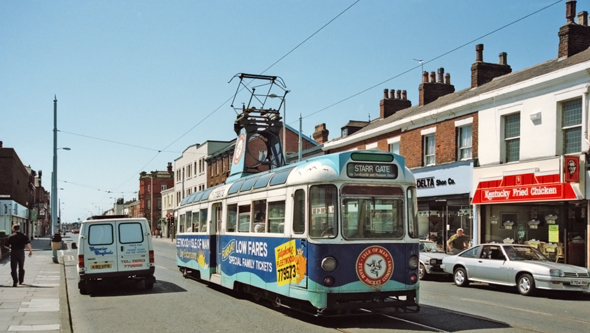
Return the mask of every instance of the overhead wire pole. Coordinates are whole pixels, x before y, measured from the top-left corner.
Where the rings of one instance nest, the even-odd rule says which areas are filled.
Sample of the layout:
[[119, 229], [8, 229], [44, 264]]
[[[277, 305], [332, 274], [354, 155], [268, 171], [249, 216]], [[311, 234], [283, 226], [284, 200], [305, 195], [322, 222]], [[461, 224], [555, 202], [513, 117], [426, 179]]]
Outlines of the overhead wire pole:
[[53, 166], [51, 188], [51, 235], [55, 234], [55, 227], [57, 215], [57, 100], [55, 95], [54, 98], [54, 117], [53, 140]]

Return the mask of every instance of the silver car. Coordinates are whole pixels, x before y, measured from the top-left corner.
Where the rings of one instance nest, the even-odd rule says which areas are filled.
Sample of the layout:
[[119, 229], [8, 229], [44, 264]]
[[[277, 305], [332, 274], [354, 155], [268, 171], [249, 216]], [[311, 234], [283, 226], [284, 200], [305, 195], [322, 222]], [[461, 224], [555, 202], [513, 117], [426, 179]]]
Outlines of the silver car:
[[535, 248], [527, 245], [509, 244], [483, 244], [471, 248], [462, 252], [457, 255], [447, 256], [443, 259], [443, 270], [453, 275], [455, 284], [461, 287], [468, 286], [471, 281], [475, 281], [493, 284], [512, 286], [517, 286], [519, 292], [523, 295], [532, 295], [538, 289], [569, 291], [587, 291], [590, 283], [590, 272], [587, 268], [553, 262], [548, 260], [544, 255]]
[[441, 267], [443, 257], [447, 256], [447, 254], [440, 250], [439, 250], [435, 242], [424, 240], [420, 240], [420, 257], [419, 278], [422, 279], [430, 274], [441, 274], [448, 275]]

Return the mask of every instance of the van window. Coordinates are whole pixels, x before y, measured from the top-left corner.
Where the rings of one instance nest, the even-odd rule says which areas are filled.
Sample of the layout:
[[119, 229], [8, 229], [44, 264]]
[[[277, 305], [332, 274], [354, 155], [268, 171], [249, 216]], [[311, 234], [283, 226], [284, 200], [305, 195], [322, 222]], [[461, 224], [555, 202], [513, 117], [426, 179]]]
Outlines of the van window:
[[88, 230], [88, 244], [93, 246], [100, 245], [108, 245], [113, 244], [114, 240], [113, 235], [113, 229], [111, 224], [91, 224]]
[[141, 224], [138, 222], [134, 222], [132, 223], [123, 223], [119, 224], [119, 240], [121, 244], [134, 243], [140, 243], [144, 241], [144, 237]]

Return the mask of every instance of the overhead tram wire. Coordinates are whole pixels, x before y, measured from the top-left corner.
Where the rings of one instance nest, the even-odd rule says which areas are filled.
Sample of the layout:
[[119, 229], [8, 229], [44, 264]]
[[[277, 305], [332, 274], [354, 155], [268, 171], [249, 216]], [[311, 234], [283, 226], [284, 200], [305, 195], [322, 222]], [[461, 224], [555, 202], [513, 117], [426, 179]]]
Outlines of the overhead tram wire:
[[[412, 71], [426, 64], [430, 63], [445, 56], [471, 44], [479, 40], [495, 33], [519, 22], [525, 19], [549, 8], [559, 3], [563, 2], [563, 0], [559, 0], [520, 18], [472, 40], [462, 44], [429, 60], [424, 61], [419, 65], [413, 67], [385, 80], [371, 86], [363, 90], [332, 104], [302, 117], [303, 119], [324, 111], [353, 98], [377, 87]], [[297, 124], [296, 120], [290, 124]]]
[[[79, 134], [62, 131], [61, 132], [103, 141], [115, 143], [148, 150], [157, 151], [156, 155], [143, 166], [140, 171], [135, 174], [122, 184], [119, 188], [137, 176], [136, 174], [142, 172], [144, 168], [148, 166], [161, 152], [166, 152], [166, 149], [173, 145], [192, 131], [203, 122], [228, 103], [234, 97], [232, 96], [227, 99], [219, 106], [211, 112], [200, 121], [161, 150], [143, 147], [117, 142], [110, 140], [102, 139]], [[357, 0], [354, 2], [317, 30], [273, 63], [263, 71], [260, 73], [262, 74], [267, 71], [285, 58], [309, 40], [341, 16], [361, 0]]]

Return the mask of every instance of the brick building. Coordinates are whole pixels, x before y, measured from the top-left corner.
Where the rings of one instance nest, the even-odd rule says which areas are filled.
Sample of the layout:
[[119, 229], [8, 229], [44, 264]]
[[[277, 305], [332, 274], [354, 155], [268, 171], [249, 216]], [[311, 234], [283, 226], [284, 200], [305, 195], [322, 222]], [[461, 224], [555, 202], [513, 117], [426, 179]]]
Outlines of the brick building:
[[31, 222], [30, 218], [35, 198], [35, 177], [30, 170], [22, 162], [14, 149], [4, 147], [0, 140], [0, 230], [5, 230], [8, 235], [13, 224], [19, 224], [23, 232], [32, 237], [34, 227]]
[[139, 216], [144, 217], [148, 220], [153, 231], [157, 228], [161, 218], [162, 200], [161, 195], [161, 191], [169, 188], [173, 188], [174, 184], [174, 174], [172, 170], [172, 164], [169, 163], [166, 171], [153, 171], [148, 174], [147, 172], [141, 172], [139, 180], [140, 184], [139, 195]]

